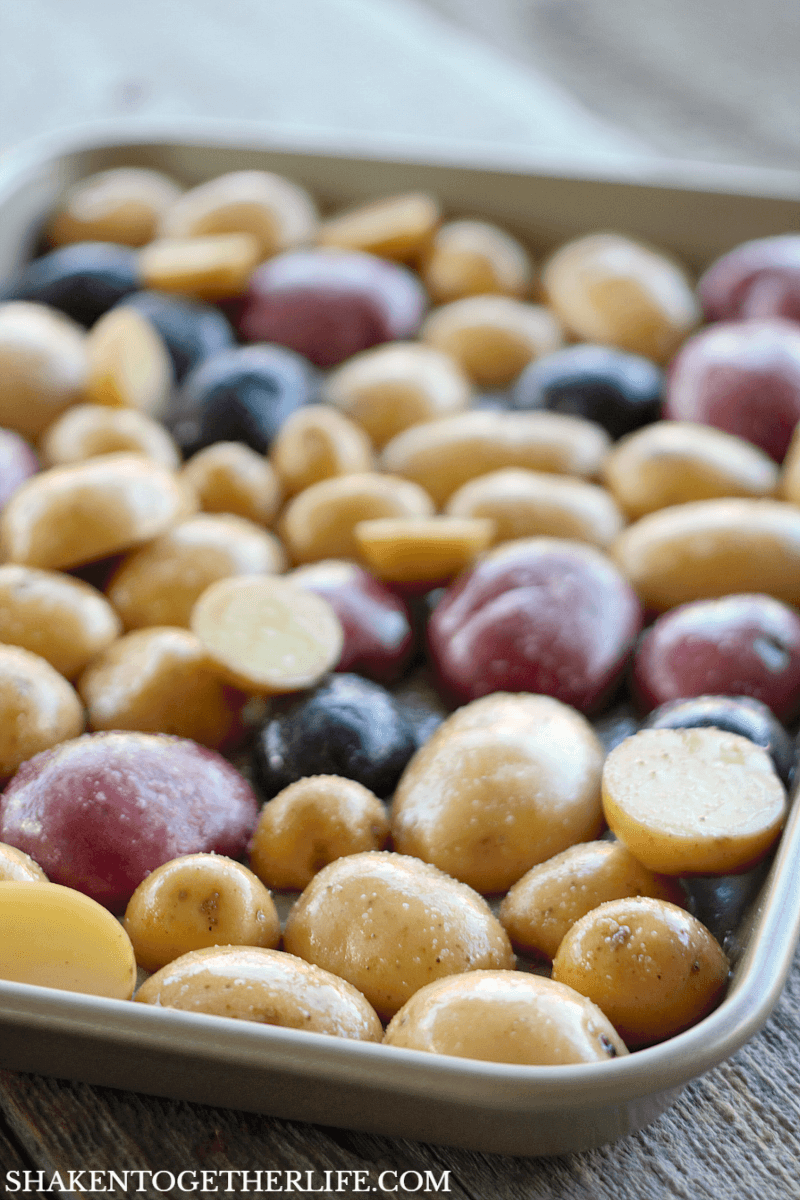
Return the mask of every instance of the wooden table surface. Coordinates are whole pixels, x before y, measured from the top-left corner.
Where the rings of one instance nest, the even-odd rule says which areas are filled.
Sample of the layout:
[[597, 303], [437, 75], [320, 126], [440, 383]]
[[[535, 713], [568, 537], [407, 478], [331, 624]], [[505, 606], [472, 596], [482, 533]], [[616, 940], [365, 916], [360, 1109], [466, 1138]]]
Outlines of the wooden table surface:
[[[736, 8], [662, 0], [648, 7], [648, 19], [628, 0], [612, 7], [595, 0], [499, 0], [491, 6], [469, 0], [427, 0], [427, 9], [484, 41], [460, 43], [455, 58], [439, 50], [447, 43], [447, 26], [423, 27], [425, 5], [411, 0], [405, 27], [402, 2], [370, 6], [347, 0], [291, 7], [238, 3], [217, 47], [212, 3], [183, 6], [117, 6], [82, 0], [61, 10], [39, 0], [22, 5], [0, 0], [5, 60], [0, 79], [0, 149], [57, 125], [100, 116], [214, 115], [475, 137], [613, 153], [645, 149], [679, 156], [796, 167], [800, 164], [796, 6], [777, 0]], [[675, 1197], [685, 1200], [785, 1200], [800, 1194], [800, 960], [796, 964], [780, 1004], [766, 1028], [731, 1060], [689, 1086], [670, 1110], [645, 1130], [599, 1150], [543, 1160], [493, 1156], [293, 1122], [0, 1070], [0, 1192], [18, 1195], [14, 1171], [142, 1170], [146, 1171], [367, 1170], [372, 1187], [382, 1171], [449, 1171], [449, 1194], [461, 1200], [621, 1200]], [[179, 1195], [153, 1187], [81, 1193], [85, 1175], [73, 1194]], [[308, 35], [314, 70], [302, 69], [303, 21], [320, 36]], [[371, 68], [370, 97], [352, 79]], [[412, 1187], [385, 1194], [419, 1195]]]

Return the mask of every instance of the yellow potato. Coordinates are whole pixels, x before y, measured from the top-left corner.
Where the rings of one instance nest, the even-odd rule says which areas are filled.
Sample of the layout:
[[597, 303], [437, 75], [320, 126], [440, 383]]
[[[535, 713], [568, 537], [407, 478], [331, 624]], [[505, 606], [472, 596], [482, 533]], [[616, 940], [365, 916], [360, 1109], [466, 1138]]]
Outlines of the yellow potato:
[[103, 595], [87, 583], [60, 572], [40, 570], [16, 564], [0, 565], [0, 642], [21, 647], [44, 658], [66, 679], [73, 680], [94, 657], [112, 644], [120, 634], [122, 626], [118, 616]]
[[435, 308], [425, 321], [420, 334], [422, 341], [451, 356], [476, 385], [489, 388], [502, 388], [513, 382], [528, 363], [555, 350], [562, 344], [563, 332], [561, 322], [551, 309], [501, 294], [481, 294], [466, 296]]
[[490, 518], [495, 524], [495, 542], [537, 536], [546, 536], [583, 541], [606, 548], [625, 526], [625, 520], [613, 496], [606, 489], [576, 478], [510, 467], [487, 473], [469, 481], [452, 494], [445, 507], [446, 514], [466, 518]]
[[318, 775], [301, 779], [285, 788], [263, 806], [250, 848], [250, 867], [267, 886], [303, 890], [321, 868], [344, 856], [371, 850], [382, 850], [388, 838], [389, 822], [384, 806], [372, 792], [356, 781], [333, 775]]
[[242, 170], [219, 175], [185, 192], [162, 215], [158, 233], [166, 237], [185, 238], [207, 234], [246, 233], [256, 239], [259, 260], [295, 245], [310, 241], [319, 225], [314, 199], [305, 189], [280, 175], [260, 170]]
[[427, 249], [431, 238], [441, 218], [440, 206], [435, 197], [425, 192], [410, 192], [383, 197], [370, 203], [345, 210], [324, 221], [319, 229], [317, 241], [320, 245], [365, 251], [386, 258], [413, 262]]
[[663, 362], [668, 360], [700, 318], [699, 305], [690, 282], [682, 268], [665, 255], [627, 237], [615, 233], [601, 232], [573, 239], [560, 248], [542, 267], [542, 282], [547, 299], [568, 330], [579, 340], [610, 345]]
[[164, 416], [174, 382], [174, 368], [165, 343], [151, 322], [132, 307], [122, 306], [109, 310], [93, 326], [86, 339], [89, 368], [84, 390], [85, 400], [93, 405], [136, 409], [156, 419]]
[[463, 219], [442, 225], [435, 234], [430, 252], [422, 266], [421, 275], [434, 302], [445, 303], [467, 296], [496, 293], [522, 298], [530, 291], [533, 280], [533, 265], [526, 249], [514, 238], [498, 226], [479, 220]]
[[569, 706], [543, 695], [495, 693], [464, 706], [446, 720], [408, 764], [395, 793], [390, 819], [395, 849], [434, 864], [482, 893], [505, 891], [533, 866], [574, 844], [596, 837], [602, 828], [600, 785], [603, 750], [588, 721]]
[[225, 685], [209, 660], [198, 638], [186, 629], [160, 626], [132, 631], [117, 640], [95, 658], [79, 679], [77, 689], [87, 709], [87, 724], [91, 730], [127, 730], [168, 734], [191, 739], [213, 749], [229, 747], [241, 733], [241, 711], [246, 697]]
[[279, 541], [261, 526], [240, 516], [218, 513], [201, 513], [186, 520], [125, 557], [113, 575], [107, 589], [108, 596], [128, 629], [156, 626], [188, 626], [194, 604], [207, 587], [218, 580], [232, 576], [270, 574], [284, 570], [285, 557]]
[[360, 475], [374, 470], [375, 460], [371, 442], [364, 429], [338, 410], [326, 405], [317, 404], [299, 408], [284, 421], [271, 444], [270, 459], [276, 475], [287, 494], [293, 496], [318, 483], [344, 475]]
[[361, 521], [355, 526], [354, 535], [362, 557], [371, 571], [380, 579], [387, 582], [438, 582], [449, 579], [472, 564], [474, 560], [492, 541], [495, 528], [493, 520], [436, 515], [416, 518], [390, 517]]
[[766, 593], [789, 604], [800, 605], [800, 510], [796, 505], [771, 499], [725, 498], [678, 504], [646, 515], [627, 528], [616, 539], [610, 551], [646, 606], [660, 611], [697, 599], [713, 598], [733, 593]]
[[511, 467], [589, 478], [595, 476], [610, 445], [609, 434], [596, 423], [576, 416], [549, 412], [504, 412], [474, 410], [428, 421], [405, 430], [387, 444], [382, 453], [382, 469], [414, 482], [426, 490], [437, 506], [443, 506], [454, 492], [470, 481], [491, 472]]
[[366, 350], [354, 356], [333, 371], [325, 383], [324, 398], [364, 429], [376, 447], [380, 447], [401, 431], [413, 425], [466, 409], [471, 401], [472, 387], [465, 374], [448, 354], [418, 342], [393, 342]]
[[606, 1061], [629, 1052], [617, 1032], [598, 1007], [570, 988], [534, 975], [505, 971], [478, 971], [435, 981], [418, 991], [393, 1018], [386, 1031], [384, 1044], [487, 1061], [537, 1065], [553, 1065]]
[[498, 915], [515, 948], [523, 952], [553, 959], [565, 934], [574, 922], [602, 903], [614, 899], [640, 895], [646, 895], [681, 903], [681, 889], [674, 880], [654, 873], [641, 865], [621, 842], [598, 841], [576, 845], [534, 867], [511, 888], [503, 900]]
[[728, 874], [747, 870], [762, 858], [778, 838], [788, 808], [785, 790], [774, 770], [769, 753], [744, 737], [712, 728], [642, 730], [616, 747], [605, 761], [602, 779], [603, 806], [610, 828], [644, 866], [664, 874]]
[[124, 925], [134, 947], [137, 963], [146, 970], [155, 971], [188, 952], [211, 946], [234, 945], [276, 948], [280, 940], [280, 921], [270, 893], [255, 875], [240, 863], [221, 855], [199, 853], [174, 859], [157, 868], [142, 881], [133, 893], [125, 912]]
[[239, 576], [219, 580], [204, 591], [192, 610], [191, 626], [220, 675], [234, 686], [255, 694], [278, 694], [298, 691], [311, 686], [336, 666], [341, 656], [344, 637], [343, 629], [330, 603], [322, 597], [282, 579], [265, 576]]
[[233, 514], [263, 525], [270, 525], [277, 514], [281, 501], [281, 485], [271, 464], [265, 457], [243, 443], [231, 442], [217, 442], [193, 454], [180, 474], [197, 495], [201, 510], [206, 512]]
[[693, 916], [669, 902], [648, 897], [637, 897], [605, 902], [575, 923], [565, 936], [553, 962], [553, 979], [565, 984], [592, 1000], [605, 1014], [630, 1048], [661, 1041], [691, 1026], [712, 1010], [721, 999], [730, 970], [724, 952], [708, 930]]
[[95, 900], [70, 888], [45, 882], [5, 882], [0, 882], [0, 979], [119, 999], [131, 999], [136, 981], [136, 964], [130, 939], [116, 919]]
[[15, 882], [48, 882], [47, 876], [40, 866], [27, 854], [10, 845], [0, 843], [0, 881]]
[[362, 994], [345, 981], [290, 954], [261, 947], [218, 946], [187, 953], [150, 977], [136, 993], [136, 1001], [187, 1011], [199, 1012], [378, 1043], [382, 1037], [382, 1026], [376, 1014]]
[[68, 465], [54, 467], [30, 478], [14, 493], [0, 516], [0, 536], [7, 560], [31, 566], [64, 570], [119, 553], [155, 538], [194, 511], [197, 502], [171, 471], [140, 454], [114, 453]]
[[82, 733], [86, 723], [83, 708], [75, 689], [44, 658], [19, 647], [0, 644], [0, 779], [8, 780], [22, 764], [40, 752], [51, 748]]
[[182, 190], [177, 183], [161, 172], [147, 168], [124, 167], [105, 170], [73, 184], [61, 199], [59, 206], [46, 228], [47, 240], [55, 246], [87, 241], [103, 241], [133, 246], [145, 245], [155, 234], [158, 222], [163, 213], [179, 199]]
[[415, 483], [389, 474], [375, 472], [354, 473], [324, 479], [307, 487], [287, 504], [278, 522], [278, 528], [293, 563], [300, 564], [333, 557], [359, 559], [359, 552], [354, 530], [359, 521], [389, 517], [426, 517], [433, 514], [434, 506], [428, 493]]
[[43, 461], [50, 466], [67, 465], [110, 453], [129, 452], [141, 454], [172, 470], [178, 469], [180, 456], [176, 443], [161, 423], [135, 408], [125, 407], [109, 407], [103, 404], [80, 404], [70, 408], [50, 426], [40, 444]]
[[481, 897], [471, 889], [415, 858], [384, 852], [370, 852], [339, 859], [316, 874], [290, 913], [284, 933], [285, 949], [349, 981], [362, 992], [381, 1016], [390, 1018], [421, 987], [435, 979], [471, 970], [512, 968], [515, 960], [506, 934]]
[[670, 420], [655, 422], [619, 440], [605, 459], [602, 472], [605, 483], [629, 518], [634, 519], [668, 506], [701, 500], [724, 497], [769, 497], [776, 491], [779, 468], [765, 452], [743, 439], [709, 426], [688, 422]]

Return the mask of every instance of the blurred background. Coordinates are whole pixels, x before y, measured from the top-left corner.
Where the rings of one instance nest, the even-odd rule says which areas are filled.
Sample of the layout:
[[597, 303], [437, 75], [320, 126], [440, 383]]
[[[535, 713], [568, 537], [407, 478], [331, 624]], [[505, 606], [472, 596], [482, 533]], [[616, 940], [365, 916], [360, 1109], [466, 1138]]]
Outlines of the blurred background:
[[713, 0], [367, 0], [179, 0], [69, 0], [0, 0], [0, 153], [37, 134], [94, 120], [205, 117], [254, 120], [293, 129], [438, 138], [454, 142], [485, 142], [589, 160], [646, 155], [800, 169], [800, 6], [793, 0], [747, 0], [737, 5]]

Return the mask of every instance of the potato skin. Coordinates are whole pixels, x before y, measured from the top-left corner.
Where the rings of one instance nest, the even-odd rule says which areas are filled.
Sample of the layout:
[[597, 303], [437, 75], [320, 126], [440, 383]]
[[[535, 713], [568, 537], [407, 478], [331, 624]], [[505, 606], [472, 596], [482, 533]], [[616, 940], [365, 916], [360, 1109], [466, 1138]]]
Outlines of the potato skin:
[[40, 570], [8, 562], [0, 567], [0, 642], [21, 647], [44, 658], [68, 680], [73, 681], [94, 657], [106, 649], [122, 632], [121, 622], [106, 598], [88, 583], [59, 572]]
[[0, 806], [0, 839], [32, 855], [53, 882], [78, 889], [115, 912], [122, 912], [136, 887], [151, 870], [182, 854], [211, 851], [236, 857], [243, 851], [257, 819], [258, 801], [244, 778], [223, 757], [188, 740], [164, 735], [122, 732], [104, 732], [74, 738], [25, 762], [4, 792]]
[[83, 731], [85, 722], [84, 711], [76, 691], [43, 657], [16, 646], [0, 644], [0, 780], [7, 780], [28, 760], [70, 738], [74, 738]]
[[304, 889], [320, 869], [339, 858], [359, 852], [382, 849], [388, 840], [389, 824], [384, 806], [370, 790], [354, 780], [334, 775], [316, 775], [303, 778], [285, 788], [264, 805], [249, 850], [251, 868], [263, 883], [274, 888]]
[[284, 952], [259, 947], [219, 946], [190, 952], [164, 967], [145, 982], [135, 996], [135, 1001], [188, 1011], [200, 1012], [372, 1042], [381, 1041], [383, 1030], [378, 1017], [363, 996], [344, 980]]
[[675, 880], [658, 875], [642, 866], [622, 843], [599, 841], [575, 845], [531, 869], [509, 891], [502, 901], [498, 915], [515, 948], [523, 952], [551, 959], [555, 956], [561, 941], [574, 922], [604, 902], [631, 896], [646, 895], [680, 904], [682, 896], [680, 887]]
[[0, 882], [48, 882], [46, 874], [30, 856], [12, 846], [0, 843]]
[[241, 735], [241, 709], [247, 697], [222, 683], [210, 663], [200, 642], [188, 629], [156, 626], [128, 632], [96, 657], [79, 678], [77, 689], [87, 708], [88, 726], [94, 730], [126, 730], [170, 734], [191, 739], [214, 750], [230, 747]]
[[250, 945], [276, 949], [280, 940], [280, 921], [270, 893], [250, 870], [224, 855], [196, 854], [174, 859], [157, 868], [140, 883], [127, 906], [123, 923], [133, 945], [138, 965], [148, 971], [155, 971], [190, 951], [216, 945]]
[[628, 1053], [624, 1043], [598, 1007], [568, 987], [539, 976], [506, 971], [478, 971], [438, 980], [417, 991], [389, 1023], [384, 1039], [384, 1044], [489, 1061], [536, 1065], [551, 1065], [605, 1061]]
[[716, 940], [696, 918], [669, 902], [647, 897], [635, 897], [604, 903], [574, 924], [565, 936], [553, 961], [553, 979], [575, 989], [599, 1005], [630, 1049], [662, 1041], [692, 1026], [712, 1010], [722, 998], [729, 974], [728, 960]]
[[396, 850], [431, 863], [483, 894], [507, 890], [530, 868], [575, 843], [596, 837], [603, 827], [599, 786], [604, 752], [588, 721], [573, 709], [547, 695], [495, 693], [465, 705], [446, 720], [409, 763], [397, 787], [390, 822]]
[[381, 1016], [388, 1019], [421, 987], [439, 977], [481, 969], [512, 969], [515, 961], [507, 935], [482, 898], [473, 890], [417, 859], [389, 852], [368, 852], [337, 860], [318, 873], [302, 894], [289, 916], [283, 937], [286, 950], [335, 973], [360, 989]]

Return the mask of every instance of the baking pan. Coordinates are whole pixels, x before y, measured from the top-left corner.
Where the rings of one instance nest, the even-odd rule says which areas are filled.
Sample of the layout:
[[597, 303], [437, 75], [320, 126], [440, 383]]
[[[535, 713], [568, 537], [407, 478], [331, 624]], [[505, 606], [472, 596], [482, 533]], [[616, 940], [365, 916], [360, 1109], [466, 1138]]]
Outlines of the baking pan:
[[[295, 1119], [488, 1151], [526, 1155], [556, 1154], [596, 1146], [639, 1129], [661, 1113], [686, 1083], [734, 1053], [766, 1020], [782, 989], [800, 932], [800, 806], [795, 802], [772, 864], [739, 882], [742, 916], [727, 940], [734, 964], [730, 990], [720, 1007], [696, 1026], [669, 1041], [607, 1063], [556, 1067], [526, 1067], [451, 1058], [0, 981], [0, 1066]], [[796, 229], [800, 215], [800, 174], [620, 159], [601, 180], [573, 162], [535, 159], [530, 151], [401, 142], [332, 141], [319, 133], [300, 139], [259, 127], [176, 123], [138, 128], [106, 126], [27, 145], [0, 160], [0, 286], [34, 247], [41, 223], [65, 185], [99, 170], [122, 164], [158, 167], [190, 185], [233, 169], [260, 168], [281, 172], [309, 188], [324, 207], [334, 208], [396, 191], [423, 189], [437, 194], [451, 215], [485, 215], [517, 234], [539, 255], [571, 236], [607, 227], [631, 234], [668, 249], [694, 271], [740, 241]]]

